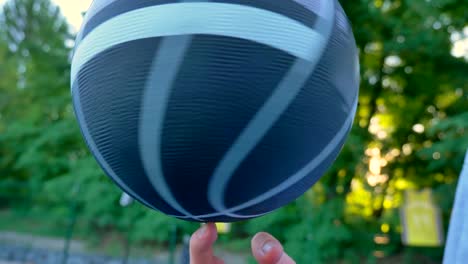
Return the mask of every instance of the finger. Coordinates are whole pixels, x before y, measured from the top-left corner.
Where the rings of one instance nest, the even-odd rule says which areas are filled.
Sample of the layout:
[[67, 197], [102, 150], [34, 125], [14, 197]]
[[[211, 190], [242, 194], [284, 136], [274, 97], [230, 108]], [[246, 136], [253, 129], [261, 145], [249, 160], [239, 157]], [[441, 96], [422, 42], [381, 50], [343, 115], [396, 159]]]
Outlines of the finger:
[[190, 239], [190, 260], [191, 264], [203, 264], [222, 263], [214, 256], [213, 245], [217, 238], [217, 232], [215, 224], [209, 223], [204, 225], [193, 234]]
[[296, 264], [284, 251], [282, 246], [279, 241], [269, 234], [262, 232], [254, 236], [251, 242], [252, 252], [255, 258], [259, 264]]

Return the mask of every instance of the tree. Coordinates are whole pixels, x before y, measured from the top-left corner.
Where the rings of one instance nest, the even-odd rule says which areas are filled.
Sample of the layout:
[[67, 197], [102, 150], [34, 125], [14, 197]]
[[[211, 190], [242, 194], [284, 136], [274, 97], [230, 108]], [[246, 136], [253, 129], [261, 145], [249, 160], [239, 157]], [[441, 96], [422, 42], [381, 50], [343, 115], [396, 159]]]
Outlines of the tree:
[[[468, 128], [468, 99], [467, 63], [451, 56], [450, 34], [466, 26], [463, 13], [459, 7], [462, 1], [362, 1], [342, 2], [352, 24], [361, 57], [361, 87], [358, 112], [352, 132], [345, 147], [334, 165], [316, 186], [310, 191], [310, 195], [321, 202], [318, 208], [309, 202], [297, 207], [295, 214], [301, 216], [287, 224], [283, 223], [287, 211], [281, 210], [268, 218], [252, 221], [267, 222], [266, 228], [282, 227], [277, 234], [291, 244], [290, 251], [295, 252], [300, 244], [319, 249], [314, 263], [320, 260], [325, 262], [339, 258], [350, 258], [351, 252], [357, 252], [366, 257], [376, 250], [388, 255], [403, 249], [399, 239], [400, 226], [397, 208], [401, 205], [403, 191], [409, 188], [418, 189], [429, 187], [435, 189], [437, 202], [443, 209], [445, 220], [449, 217], [456, 181], [468, 143], [465, 133]], [[392, 241], [385, 245], [373, 244], [374, 236], [383, 233]], [[309, 263], [311, 255], [300, 249], [295, 256], [299, 262]], [[440, 258], [442, 253], [440, 249], [433, 254]], [[289, 226], [294, 227], [296, 231], [287, 232]], [[323, 227], [329, 232], [319, 233]], [[319, 223], [313, 219], [325, 219]], [[352, 232], [352, 240], [346, 233]], [[324, 212], [323, 208], [334, 208]], [[344, 250], [333, 251], [337, 247]]]
[[0, 137], [1, 149], [7, 154], [3, 156], [4, 167], [8, 169], [8, 176], [21, 190], [22, 194], [29, 195], [31, 199], [41, 192], [42, 184], [45, 180], [67, 170], [67, 157], [60, 156], [72, 141], [76, 145], [75, 127], [71, 122], [71, 108], [66, 96], [67, 92], [69, 67], [67, 61], [69, 50], [64, 44], [70, 37], [66, 22], [61, 16], [58, 9], [46, 0], [37, 1], [25, 0], [7, 2], [4, 6], [2, 19], [0, 27], [5, 29], [2, 33], [4, 42], [8, 48], [5, 53], [4, 71], [9, 73], [0, 87], [1, 91], [6, 95], [2, 105], [2, 126], [4, 130]]

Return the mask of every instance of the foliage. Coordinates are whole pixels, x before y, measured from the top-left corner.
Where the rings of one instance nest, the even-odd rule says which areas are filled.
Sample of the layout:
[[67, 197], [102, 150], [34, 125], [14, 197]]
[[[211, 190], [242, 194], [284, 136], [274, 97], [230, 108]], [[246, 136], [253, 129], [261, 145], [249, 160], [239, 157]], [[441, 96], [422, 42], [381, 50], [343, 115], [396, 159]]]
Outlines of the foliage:
[[[224, 239], [244, 241], [260, 230], [269, 231], [283, 241], [286, 249], [299, 263], [326, 263], [342, 258], [351, 263], [357, 263], [363, 259], [373, 260], [377, 251], [389, 256], [406, 250], [399, 241], [401, 229], [398, 212], [404, 190], [429, 187], [434, 190], [436, 202], [442, 209], [446, 229], [464, 153], [468, 147], [468, 100], [467, 62], [450, 55], [451, 46], [450, 35], [467, 27], [463, 0], [414, 1], [410, 0], [357, 0], [342, 3], [352, 23], [361, 58], [361, 89], [358, 112], [352, 132], [340, 156], [321, 181], [302, 197], [289, 205], [265, 217], [233, 225], [235, 230]], [[103, 173], [92, 157], [84, 144], [74, 117], [69, 90], [69, 59], [73, 37], [59, 10], [48, 0], [8, 0], [0, 14], [0, 208], [14, 208], [33, 209], [47, 215], [48, 219], [59, 226], [66, 226], [70, 208], [74, 205], [81, 221], [86, 222], [89, 233], [100, 235], [110, 230], [125, 233], [131, 241], [167, 245], [173, 227], [177, 226], [180, 234], [192, 232], [198, 225], [174, 220], [136, 204], [123, 209], [118, 204], [121, 192]], [[431, 258], [440, 259], [442, 249], [431, 250]], [[388, 238], [388, 243], [378, 244], [374, 241], [376, 236]], [[430, 254], [423, 250], [418, 253]]]

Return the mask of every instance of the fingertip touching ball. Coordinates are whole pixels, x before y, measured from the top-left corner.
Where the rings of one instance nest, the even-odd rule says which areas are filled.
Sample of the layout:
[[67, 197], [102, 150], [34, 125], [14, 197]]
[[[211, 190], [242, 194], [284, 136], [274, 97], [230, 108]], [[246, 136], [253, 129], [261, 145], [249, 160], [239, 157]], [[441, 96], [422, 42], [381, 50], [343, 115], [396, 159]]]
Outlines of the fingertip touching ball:
[[337, 0], [208, 0], [204, 1], [146, 0], [94, 0], [76, 40], [71, 72], [72, 96], [76, 114], [83, 135], [93, 155], [107, 175], [128, 194], [147, 206], [171, 216], [191, 221], [210, 221], [229, 222], [258, 217], [289, 203], [301, 195], [315, 183], [337, 157], [351, 128], [357, 104], [359, 77], [359, 68], [356, 45], [349, 23]]

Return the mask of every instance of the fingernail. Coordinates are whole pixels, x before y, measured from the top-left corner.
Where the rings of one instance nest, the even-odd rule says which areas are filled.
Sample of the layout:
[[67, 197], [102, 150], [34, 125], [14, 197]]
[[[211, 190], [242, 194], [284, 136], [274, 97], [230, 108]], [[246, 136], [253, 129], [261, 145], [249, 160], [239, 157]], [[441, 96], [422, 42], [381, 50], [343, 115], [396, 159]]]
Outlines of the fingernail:
[[265, 243], [262, 248], [263, 254], [267, 254], [273, 249], [274, 245], [274, 243], [270, 241], [266, 243]]
[[207, 225], [205, 224], [198, 230], [197, 235], [199, 238], [203, 238], [207, 230]]

